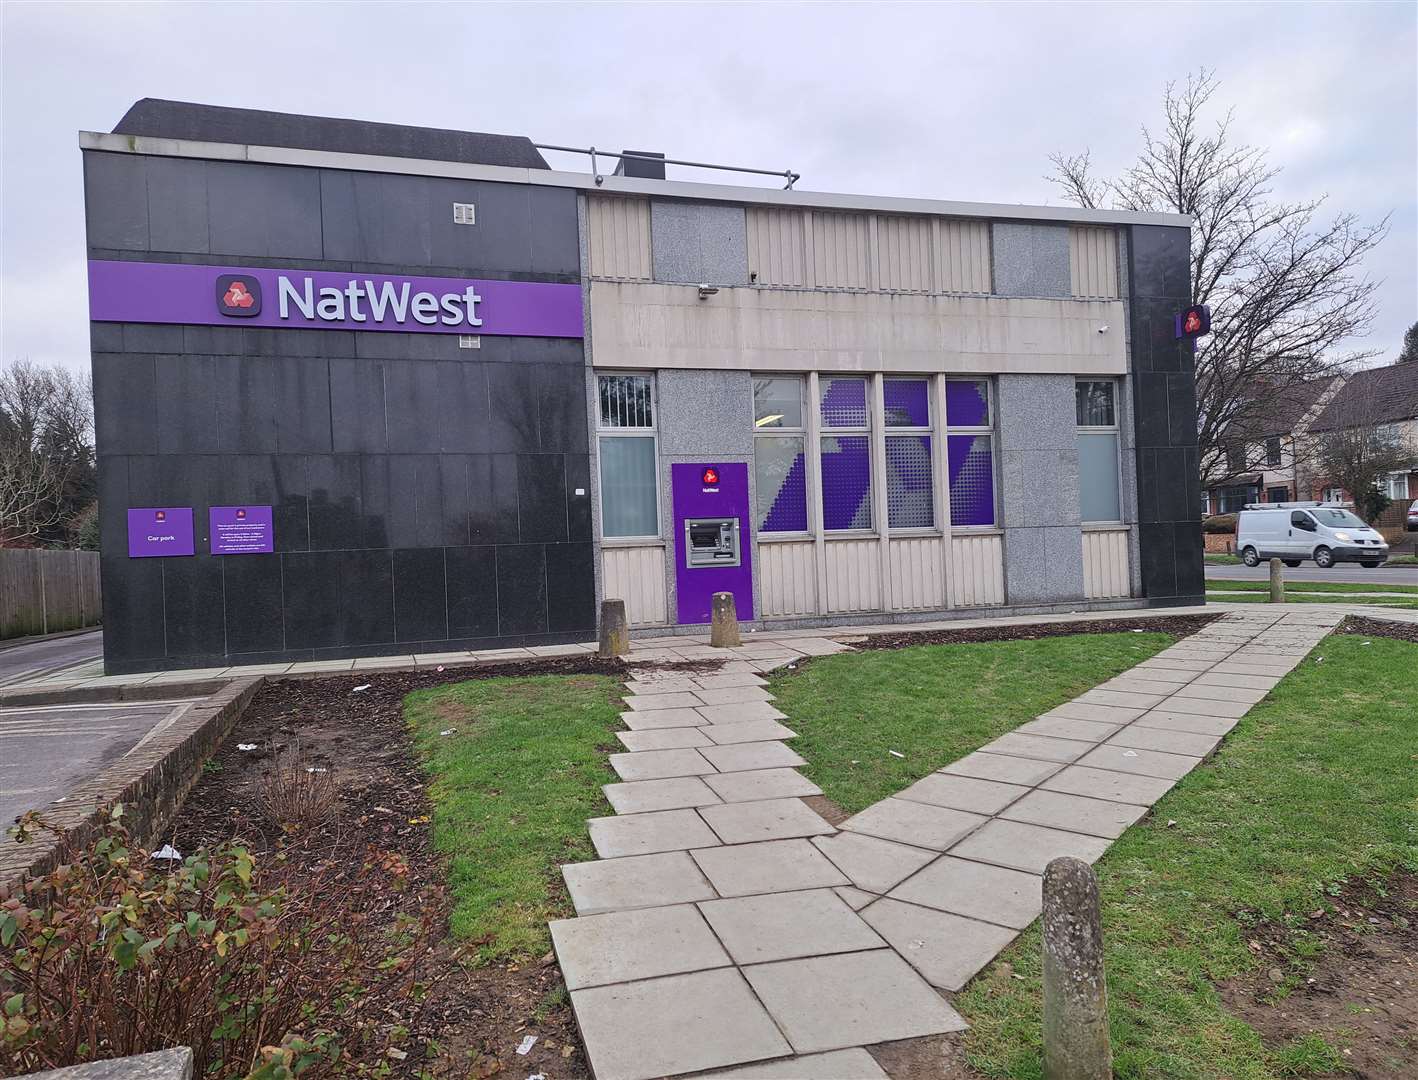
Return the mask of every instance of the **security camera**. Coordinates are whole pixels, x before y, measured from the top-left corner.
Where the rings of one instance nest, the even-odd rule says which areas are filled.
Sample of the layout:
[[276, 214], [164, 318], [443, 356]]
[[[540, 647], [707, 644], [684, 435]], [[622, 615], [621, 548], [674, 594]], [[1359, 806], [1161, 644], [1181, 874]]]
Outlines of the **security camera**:
[[1108, 332], [1110, 328], [1107, 324], [1099, 327], [1097, 331], [1100, 334], [1104, 334]]
[[708, 284], [700, 284], [698, 287], [698, 295], [701, 300], [717, 294], [719, 289]]

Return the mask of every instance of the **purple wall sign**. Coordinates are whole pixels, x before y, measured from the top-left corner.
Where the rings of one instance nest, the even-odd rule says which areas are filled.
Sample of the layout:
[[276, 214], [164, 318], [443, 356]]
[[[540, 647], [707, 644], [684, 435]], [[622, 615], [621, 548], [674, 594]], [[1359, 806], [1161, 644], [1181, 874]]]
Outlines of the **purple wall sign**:
[[583, 337], [582, 287], [572, 284], [438, 277], [389, 276], [330, 271], [89, 260], [90, 319], [95, 321], [273, 327], [576, 338]]
[[189, 507], [168, 507], [164, 508], [130, 508], [127, 512], [129, 558], [172, 556], [191, 556], [195, 554], [193, 531], [193, 510]]
[[[752, 522], [749, 516], [748, 466], [744, 463], [671, 464], [671, 479], [676, 562], [677, 621], [680, 625], [710, 623], [713, 593], [726, 591], [734, 593], [737, 618], [746, 621], [754, 619], [751, 557], [753, 548]], [[741, 565], [735, 567], [687, 567], [684, 528], [685, 519], [738, 517], [740, 526]], [[718, 484], [704, 484], [705, 469], [717, 469]]]
[[273, 552], [273, 514], [271, 505], [258, 506], [214, 506], [209, 508], [210, 552], [214, 555], [225, 555]]

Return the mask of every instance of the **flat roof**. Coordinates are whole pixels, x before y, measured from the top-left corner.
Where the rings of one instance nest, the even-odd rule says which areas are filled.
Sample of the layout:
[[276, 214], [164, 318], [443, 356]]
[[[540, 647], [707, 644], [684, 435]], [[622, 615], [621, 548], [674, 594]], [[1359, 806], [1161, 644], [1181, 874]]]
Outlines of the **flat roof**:
[[[79, 140], [81, 150], [427, 176], [568, 188], [581, 191], [751, 205], [1083, 224], [1137, 224], [1190, 227], [1190, 215], [1018, 204], [971, 202], [779, 189], [604, 175], [599, 183], [590, 172], [573, 172], [384, 155], [238, 143], [211, 142], [128, 134], [80, 131]], [[619, 156], [608, 152], [607, 160]]]

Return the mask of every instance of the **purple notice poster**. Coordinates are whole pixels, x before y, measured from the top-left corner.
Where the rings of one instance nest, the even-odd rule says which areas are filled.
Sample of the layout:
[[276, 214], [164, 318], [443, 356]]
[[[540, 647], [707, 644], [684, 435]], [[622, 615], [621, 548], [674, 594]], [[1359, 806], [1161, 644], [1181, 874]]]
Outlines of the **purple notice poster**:
[[163, 508], [130, 508], [127, 512], [129, 558], [172, 556], [194, 556], [193, 512], [190, 507], [167, 507]]
[[214, 506], [209, 509], [210, 551], [213, 556], [273, 552], [273, 514], [271, 505], [258, 506]]

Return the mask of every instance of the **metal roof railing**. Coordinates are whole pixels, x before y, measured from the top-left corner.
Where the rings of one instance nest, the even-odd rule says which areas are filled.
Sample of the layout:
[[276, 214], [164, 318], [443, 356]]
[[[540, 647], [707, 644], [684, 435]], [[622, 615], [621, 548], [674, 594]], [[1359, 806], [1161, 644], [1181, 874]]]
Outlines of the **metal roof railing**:
[[633, 151], [614, 153], [599, 151], [593, 146], [587, 148], [573, 147], [551, 144], [533, 144], [537, 149], [579, 154], [589, 156], [594, 180], [598, 186], [603, 183], [604, 177], [597, 165], [598, 157], [606, 158], [643, 160], [665, 165], [673, 165], [785, 178], [785, 190], [790, 190], [802, 175], [790, 169], [774, 170], [734, 166], [681, 159], [672, 159], [648, 153]]

